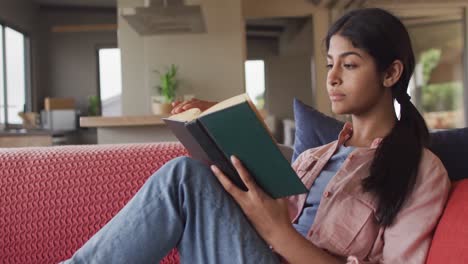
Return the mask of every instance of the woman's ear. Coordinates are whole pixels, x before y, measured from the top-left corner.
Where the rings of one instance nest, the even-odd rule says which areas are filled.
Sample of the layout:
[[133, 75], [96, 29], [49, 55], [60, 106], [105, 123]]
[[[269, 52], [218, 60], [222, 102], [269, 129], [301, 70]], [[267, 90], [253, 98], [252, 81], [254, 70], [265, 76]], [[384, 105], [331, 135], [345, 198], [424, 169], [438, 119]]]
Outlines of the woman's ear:
[[393, 86], [400, 78], [402, 74], [404, 67], [401, 61], [399, 60], [395, 60], [387, 69], [384, 73], [383, 80], [383, 85], [388, 88]]

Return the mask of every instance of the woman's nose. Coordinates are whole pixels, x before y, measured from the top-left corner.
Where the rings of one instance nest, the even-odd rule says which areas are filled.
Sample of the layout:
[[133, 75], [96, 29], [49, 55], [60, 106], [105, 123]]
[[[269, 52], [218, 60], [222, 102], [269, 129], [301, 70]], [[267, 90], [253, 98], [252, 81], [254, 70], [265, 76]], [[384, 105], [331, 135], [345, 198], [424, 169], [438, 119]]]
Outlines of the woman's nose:
[[336, 68], [338, 67], [332, 67], [329, 71], [327, 77], [327, 81], [330, 86], [336, 86], [342, 83], [341, 77], [339, 71], [340, 70]]

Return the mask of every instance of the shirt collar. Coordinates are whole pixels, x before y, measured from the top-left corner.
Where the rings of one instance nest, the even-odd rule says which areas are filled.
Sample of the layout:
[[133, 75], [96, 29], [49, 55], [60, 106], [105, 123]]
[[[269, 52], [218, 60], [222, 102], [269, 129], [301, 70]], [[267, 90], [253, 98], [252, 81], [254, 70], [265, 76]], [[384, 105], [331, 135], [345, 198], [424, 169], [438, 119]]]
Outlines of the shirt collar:
[[[350, 122], [346, 122], [343, 127], [338, 137], [338, 146], [340, 146], [344, 144], [352, 135], [353, 131], [352, 129], [352, 125]], [[375, 138], [371, 144], [370, 149], [374, 149], [378, 147], [380, 144], [383, 138]]]

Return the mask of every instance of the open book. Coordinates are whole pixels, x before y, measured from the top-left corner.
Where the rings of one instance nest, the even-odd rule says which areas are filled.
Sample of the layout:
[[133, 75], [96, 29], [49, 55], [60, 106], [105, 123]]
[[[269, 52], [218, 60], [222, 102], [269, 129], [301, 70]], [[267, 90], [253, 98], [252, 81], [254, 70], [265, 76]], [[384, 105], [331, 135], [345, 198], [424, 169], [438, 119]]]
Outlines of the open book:
[[238, 157], [259, 186], [272, 197], [276, 198], [308, 192], [296, 174], [287, 160], [282, 154], [257, 109], [246, 94], [241, 94], [221, 102], [202, 112], [198, 109], [190, 109], [184, 112], [163, 119], [176, 136], [189, 152], [192, 157], [202, 161], [209, 165], [216, 164], [240, 189], [247, 190], [230, 160], [231, 155]]

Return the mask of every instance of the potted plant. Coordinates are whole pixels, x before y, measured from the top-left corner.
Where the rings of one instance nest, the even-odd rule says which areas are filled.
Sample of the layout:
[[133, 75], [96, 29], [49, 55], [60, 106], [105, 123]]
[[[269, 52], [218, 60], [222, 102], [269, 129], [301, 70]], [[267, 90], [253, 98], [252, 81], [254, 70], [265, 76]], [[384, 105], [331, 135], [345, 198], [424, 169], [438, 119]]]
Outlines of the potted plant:
[[88, 115], [91, 116], [95, 116], [99, 115], [100, 109], [100, 100], [98, 96], [96, 95], [90, 95], [92, 96], [88, 96]]
[[177, 78], [177, 73], [178, 69], [176, 65], [172, 64], [169, 68], [164, 74], [159, 71], [155, 71], [160, 77], [160, 84], [155, 87], [157, 92], [158, 96], [152, 96], [152, 109], [154, 114], [161, 115], [165, 115], [170, 113], [172, 109], [171, 103], [175, 100], [176, 96], [176, 91], [180, 82]]

